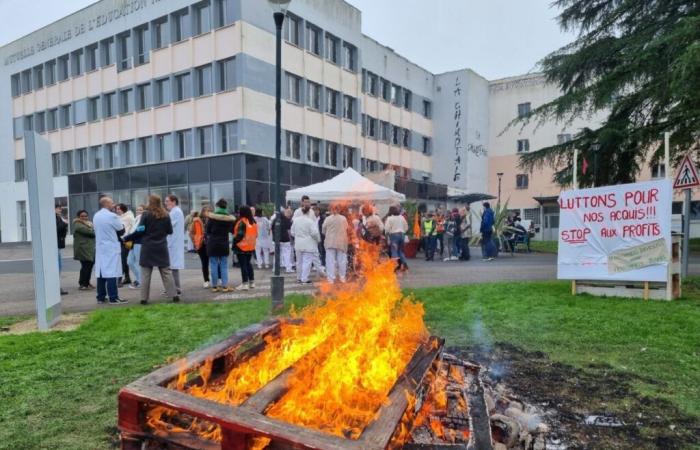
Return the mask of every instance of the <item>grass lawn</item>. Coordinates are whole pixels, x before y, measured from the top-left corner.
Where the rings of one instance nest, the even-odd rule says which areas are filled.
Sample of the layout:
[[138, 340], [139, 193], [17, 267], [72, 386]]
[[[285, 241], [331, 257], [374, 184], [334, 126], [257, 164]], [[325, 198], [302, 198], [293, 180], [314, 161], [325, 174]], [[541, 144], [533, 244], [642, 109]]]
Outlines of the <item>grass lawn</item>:
[[700, 238], [691, 238], [689, 243], [690, 253], [700, 253]]
[[[75, 331], [0, 337], [0, 424], [0, 448], [15, 449], [53, 448], [92, 449], [114, 447], [116, 437], [116, 397], [118, 389], [168, 360], [222, 339], [238, 328], [264, 319], [269, 302], [259, 300], [222, 304], [168, 305], [97, 310]], [[700, 278], [686, 285], [685, 300], [673, 302], [655, 302], [570, 296], [568, 282], [528, 282], [487, 284], [415, 290], [415, 296], [425, 303], [427, 322], [433, 333], [445, 336], [448, 346], [469, 345], [477, 341], [510, 342], [531, 351], [545, 352], [552, 360], [587, 368], [591, 363], [608, 364], [613, 370], [654, 379], [655, 383], [640, 382], [634, 386], [639, 392], [668, 400], [686, 413], [700, 418], [700, 364], [698, 341], [700, 326]], [[288, 298], [288, 304], [303, 305], [309, 299], [299, 296]]]
[[558, 249], [558, 241], [550, 241], [534, 240], [530, 240], [530, 246], [531, 250], [544, 253], [557, 253]]

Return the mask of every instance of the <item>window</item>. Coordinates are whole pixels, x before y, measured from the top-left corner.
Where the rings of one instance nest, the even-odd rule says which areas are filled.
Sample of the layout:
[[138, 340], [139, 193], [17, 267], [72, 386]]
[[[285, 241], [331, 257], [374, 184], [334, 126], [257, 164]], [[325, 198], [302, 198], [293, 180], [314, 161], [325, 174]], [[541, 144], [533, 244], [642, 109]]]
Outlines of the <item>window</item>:
[[528, 188], [529, 178], [527, 174], [517, 174], [516, 177], [516, 189], [526, 189]]
[[86, 48], [85, 62], [86, 66], [86, 71], [92, 71], [97, 69], [98, 65], [98, 52], [97, 54], [98, 47], [96, 43], [87, 47]]
[[62, 105], [60, 108], [60, 123], [62, 128], [70, 127], [71, 123], [71, 105], [69, 104], [67, 105]]
[[220, 125], [220, 151], [223, 153], [227, 153], [232, 151], [237, 148], [237, 122], [228, 122]]
[[230, 90], [235, 88], [235, 69], [234, 65], [235, 61], [235, 57], [233, 57], [217, 62], [218, 68], [218, 92]]
[[121, 141], [121, 147], [120, 158], [122, 167], [130, 165], [134, 163], [133, 159], [132, 150], [132, 141]]
[[206, 0], [193, 6], [195, 24], [194, 34], [197, 35], [209, 32], [211, 29], [211, 8], [209, 0]]
[[322, 48], [321, 47], [321, 30], [313, 25], [307, 23], [306, 29], [307, 33], [307, 50], [312, 53], [320, 56]]
[[351, 71], [355, 71], [357, 67], [357, 51], [356, 47], [349, 43], [343, 41], [343, 59], [342, 63], [344, 68]]
[[391, 95], [390, 99], [392, 104], [396, 106], [400, 106], [401, 100], [401, 92], [400, 94], [401, 89], [398, 85], [392, 84], [391, 87]]
[[422, 153], [427, 155], [431, 154], [431, 142], [430, 138], [426, 137], [423, 137], [423, 142]]
[[338, 144], [331, 142], [326, 142], [326, 165], [337, 167], [338, 163]]
[[136, 64], [138, 65], [143, 64], [149, 61], [149, 52], [147, 40], [148, 28], [149, 26], [145, 25], [134, 29], [134, 33], [136, 56]]
[[136, 86], [136, 95], [135, 102], [137, 112], [151, 107], [152, 102], [151, 89], [151, 83], [145, 83], [140, 85]]
[[403, 129], [402, 138], [402, 146], [405, 148], [410, 148], [411, 138], [411, 131], [408, 129]]
[[557, 137], [557, 144], [559, 145], [563, 144], [572, 140], [572, 138], [571, 134], [558, 134]]
[[401, 128], [397, 126], [393, 125], [391, 127], [391, 142], [393, 145], [397, 145], [397, 146], [401, 144], [401, 136], [400, 138], [401, 132]]
[[60, 153], [52, 153], [52, 173], [53, 177], [57, 177], [60, 176], [61, 172]]
[[377, 96], [378, 92], [378, 88], [379, 82], [378, 76], [369, 72], [368, 71], [367, 79], [368, 87], [367, 91], [368, 89], [369, 94], [373, 96]]
[[69, 55], [65, 55], [57, 58], [58, 65], [57, 70], [58, 70], [57, 77], [59, 82], [63, 81], [69, 78]]
[[99, 97], [93, 97], [88, 99], [88, 103], [87, 112], [88, 118], [87, 116], [89, 122], [97, 121], [99, 118]]
[[197, 127], [196, 134], [196, 140], [197, 155], [207, 155], [213, 153], [213, 126], [207, 126], [198, 128]]
[[235, 0], [214, 0], [214, 12], [215, 22], [216, 27], [222, 27], [229, 24], [233, 23], [235, 18], [234, 13], [235, 11], [233, 1]]
[[338, 115], [339, 92], [328, 88], [326, 90], [326, 112], [333, 115]]
[[651, 168], [651, 177], [654, 178], [664, 178], [666, 177], [665, 164], [663, 163], [655, 163]]
[[301, 160], [301, 136], [300, 134], [287, 131], [286, 134], [286, 157]]
[[175, 43], [183, 40], [189, 37], [188, 13], [187, 9], [183, 9], [183, 10], [173, 13], [171, 17], [172, 29], [172, 42]]
[[43, 111], [36, 113], [34, 123], [35, 127], [35, 131], [38, 133], [44, 133], [46, 130], [45, 113], [46, 112]]
[[120, 99], [119, 104], [119, 110], [120, 114], [124, 114], [128, 113], [133, 112], [133, 96], [132, 98], [133, 89], [128, 89], [120, 90], [119, 95]]
[[22, 95], [21, 88], [20, 74], [13, 74], [11, 77], [11, 93], [13, 97], [16, 97]]
[[127, 32], [117, 36], [117, 47], [119, 62], [119, 70], [125, 70], [130, 69], [132, 64], [131, 61], [131, 40], [132, 40], [130, 32]]
[[307, 137], [308, 147], [308, 152], [307, 157], [308, 161], [315, 163], [320, 163], [321, 140], [313, 137]]
[[380, 140], [387, 143], [389, 142], [390, 134], [390, 125], [389, 123], [384, 121], [380, 121]]
[[170, 78], [164, 78], [155, 81], [155, 97], [154, 106], [159, 106], [165, 104], [170, 103]]
[[26, 180], [25, 165], [25, 161], [26, 160], [23, 159], [19, 160], [15, 160], [15, 181], [17, 182]]
[[308, 97], [307, 104], [310, 108], [319, 111], [321, 106], [321, 86], [318, 84], [307, 80], [307, 93]]
[[73, 173], [73, 151], [65, 151], [61, 153], [61, 175], [67, 175]]
[[366, 124], [366, 134], [368, 137], [376, 139], [377, 137], [377, 119], [373, 118], [369, 116], [366, 116], [365, 119], [367, 123]]
[[355, 98], [345, 95], [343, 98], [343, 116], [345, 119], [352, 120], [354, 119], [355, 103]]
[[34, 67], [33, 71], [34, 79], [34, 85], [36, 90], [42, 89], [44, 86], [44, 70], [43, 65], [39, 65], [35, 67]]
[[33, 123], [33, 116], [29, 115], [24, 117], [24, 121], [23, 128], [24, 131], [32, 131], [34, 130]]
[[83, 49], [79, 49], [71, 53], [71, 73], [72, 77], [76, 77], [82, 75], [85, 70], [85, 62]]
[[386, 101], [390, 101], [391, 96], [390, 98], [391, 84], [387, 80], [381, 79], [381, 94], [382, 98]]
[[109, 118], [115, 116], [117, 109], [116, 92], [108, 93], [103, 95], [103, 118]]
[[168, 21], [167, 16], [155, 20], [152, 24], [153, 24], [152, 32], [153, 34], [153, 48], [156, 49], [162, 48], [168, 45], [167, 30], [167, 23]]
[[76, 149], [75, 162], [76, 167], [76, 172], [83, 172], [88, 170], [87, 150], [86, 148]]
[[522, 140], [517, 140], [517, 151], [518, 153], [527, 152], [529, 151], [529, 140], [527, 139], [520, 139]]
[[101, 149], [98, 145], [93, 147], [90, 147], [89, 151], [90, 155], [90, 162], [92, 170], [97, 170], [101, 169], [103, 165], [102, 160], [102, 156]]
[[210, 64], [207, 65], [195, 68], [196, 86], [195, 92], [196, 96], [210, 95], [213, 91], [212, 68]]
[[354, 165], [355, 155], [356, 151], [354, 147], [344, 146], [343, 153], [343, 168], [353, 167]]
[[191, 76], [189, 72], [174, 76], [175, 87], [174, 98], [175, 102], [184, 100], [192, 97], [192, 89]]
[[517, 105], [518, 113], [518, 117], [521, 118], [527, 116], [530, 112], [531, 106], [530, 102], [526, 102], [528, 103], [522, 103]]
[[192, 134], [191, 130], [182, 130], [176, 132], [176, 157], [180, 159], [192, 156]]
[[299, 104], [301, 103], [301, 78], [298, 77], [290, 73], [286, 72], [285, 74], [286, 78], [287, 92], [286, 99], [287, 101]]
[[325, 39], [326, 59], [336, 64], [340, 63], [339, 62], [339, 50], [338, 48], [339, 44], [339, 40], [335, 37], [327, 33], [326, 32]]
[[152, 141], [152, 137], [145, 137], [137, 139], [137, 146], [135, 158], [135, 164], [143, 164], [149, 162], [149, 155]]
[[101, 41], [100, 46], [100, 53], [103, 66], [107, 66], [115, 63], [114, 54], [114, 38], [110, 37]]
[[423, 109], [422, 113], [424, 117], [429, 118], [431, 118], [431, 111], [432, 107], [431, 102], [426, 100], [423, 100]]
[[45, 65], [45, 85], [51, 85], [55, 84], [56, 80], [56, 60], [50, 60]]
[[18, 117], [13, 119], [13, 135], [14, 139], [21, 139], [23, 136], [23, 121], [24, 123], [23, 117]]
[[169, 134], [161, 134], [156, 137], [156, 147], [154, 157], [154, 161], [164, 161], [166, 158], [166, 152], [168, 148], [172, 142], [171, 135]]
[[47, 110], [47, 130], [50, 131], [56, 130], [58, 127], [59, 122], [58, 121], [58, 111], [57, 107], [52, 109]]
[[412, 94], [410, 90], [404, 89], [403, 92], [403, 105], [406, 110], [411, 110], [412, 100]]
[[115, 149], [116, 145], [115, 143], [111, 143], [104, 146], [104, 168], [115, 168], [118, 164], [117, 157], [117, 153]]
[[23, 71], [21, 75], [22, 79], [22, 94], [26, 94], [32, 91], [32, 77], [31, 70], [29, 69], [24, 71]]
[[300, 46], [300, 32], [301, 20], [294, 16], [287, 14], [285, 22], [284, 37], [286, 41], [296, 46]]

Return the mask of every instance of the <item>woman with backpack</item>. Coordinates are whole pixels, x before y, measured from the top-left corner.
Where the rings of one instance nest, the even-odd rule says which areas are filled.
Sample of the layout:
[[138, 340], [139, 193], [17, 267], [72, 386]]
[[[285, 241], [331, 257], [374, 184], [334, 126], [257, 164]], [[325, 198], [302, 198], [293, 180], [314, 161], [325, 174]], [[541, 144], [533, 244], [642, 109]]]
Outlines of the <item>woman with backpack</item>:
[[200, 258], [201, 269], [204, 281], [203, 288], [206, 289], [210, 287], [210, 283], [209, 266], [210, 264], [206, 246], [206, 223], [209, 212], [209, 206], [203, 206], [200, 212], [194, 211], [191, 215], [191, 223], [189, 229], [189, 237], [193, 248]]

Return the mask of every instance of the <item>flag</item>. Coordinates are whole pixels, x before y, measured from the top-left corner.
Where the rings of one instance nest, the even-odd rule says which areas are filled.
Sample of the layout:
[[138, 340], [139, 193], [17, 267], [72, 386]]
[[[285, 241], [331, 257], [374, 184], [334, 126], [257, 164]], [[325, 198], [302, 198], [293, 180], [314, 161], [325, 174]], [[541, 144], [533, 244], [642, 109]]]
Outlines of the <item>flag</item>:
[[588, 163], [586, 159], [587, 158], [583, 158], [582, 167], [582, 173], [585, 175], [587, 171], [588, 167]]
[[417, 211], [414, 216], [413, 225], [413, 237], [417, 239], [420, 238], [421, 233], [420, 222], [420, 215]]

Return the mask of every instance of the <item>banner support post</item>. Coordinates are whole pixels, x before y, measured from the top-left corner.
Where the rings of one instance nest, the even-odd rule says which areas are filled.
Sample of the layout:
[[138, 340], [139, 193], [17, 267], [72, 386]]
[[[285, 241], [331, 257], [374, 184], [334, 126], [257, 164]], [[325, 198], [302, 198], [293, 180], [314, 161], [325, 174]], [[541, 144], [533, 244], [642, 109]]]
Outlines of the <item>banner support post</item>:
[[578, 180], [577, 169], [578, 163], [577, 165], [578, 155], [578, 149], [576, 148], [574, 149], [573, 170], [573, 189], [578, 189]]
[[687, 187], [684, 191], [685, 195], [683, 207], [683, 232], [682, 255], [682, 266], [681, 273], [682, 279], [686, 279], [688, 275], [689, 253], [690, 227], [690, 217], [691, 195], [691, 189]]

